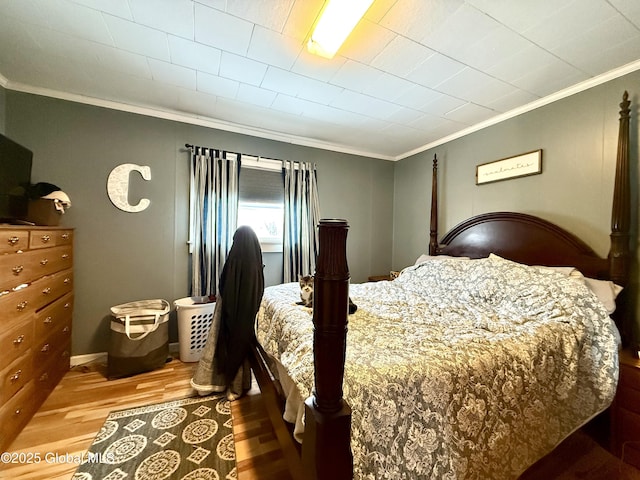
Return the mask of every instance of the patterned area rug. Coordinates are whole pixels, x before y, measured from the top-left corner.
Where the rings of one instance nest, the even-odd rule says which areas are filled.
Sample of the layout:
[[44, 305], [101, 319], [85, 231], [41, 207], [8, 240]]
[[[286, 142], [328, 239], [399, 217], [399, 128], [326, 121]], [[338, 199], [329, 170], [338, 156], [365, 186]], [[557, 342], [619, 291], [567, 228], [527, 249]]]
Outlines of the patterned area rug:
[[96, 437], [84, 459], [71, 480], [118, 480], [123, 479], [148, 480], [227, 480], [236, 479], [235, 451], [233, 437], [230, 404], [223, 395], [185, 399], [126, 410], [112, 412]]

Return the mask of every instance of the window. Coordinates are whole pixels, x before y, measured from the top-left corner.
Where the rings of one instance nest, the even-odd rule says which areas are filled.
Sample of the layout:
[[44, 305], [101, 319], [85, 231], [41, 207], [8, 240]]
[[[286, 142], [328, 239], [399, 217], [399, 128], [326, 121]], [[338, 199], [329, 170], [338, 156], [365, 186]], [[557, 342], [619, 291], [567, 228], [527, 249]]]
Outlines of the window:
[[[248, 225], [255, 231], [260, 241], [263, 252], [282, 252], [283, 246], [284, 214], [284, 186], [280, 162], [275, 162], [274, 166], [267, 169], [263, 167], [257, 168], [254, 162], [249, 161], [243, 155], [239, 184], [238, 226]], [[259, 164], [264, 164], [266, 160], [260, 160]]]
[[262, 203], [247, 203], [240, 201], [238, 213], [238, 226], [247, 225], [251, 227], [256, 233], [260, 241], [262, 247], [279, 245], [278, 249], [269, 251], [282, 251], [284, 213], [284, 209], [282, 205], [278, 205]]

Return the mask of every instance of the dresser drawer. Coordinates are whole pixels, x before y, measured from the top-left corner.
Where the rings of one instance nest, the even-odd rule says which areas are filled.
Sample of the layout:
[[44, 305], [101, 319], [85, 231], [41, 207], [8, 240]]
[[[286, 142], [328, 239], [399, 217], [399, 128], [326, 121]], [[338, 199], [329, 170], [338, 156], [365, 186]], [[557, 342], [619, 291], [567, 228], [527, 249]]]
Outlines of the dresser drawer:
[[26, 252], [8, 253], [0, 255], [0, 290], [9, 290], [33, 280], [38, 277], [33, 272], [37, 259], [35, 252], [28, 251]]
[[60, 327], [64, 323], [68, 322], [72, 318], [73, 304], [73, 295], [68, 293], [51, 304], [40, 310], [35, 315], [35, 337], [39, 339], [44, 339]]
[[626, 364], [620, 364], [619, 389], [631, 389], [640, 390], [640, 369]]
[[0, 398], [3, 404], [5, 403], [25, 385], [32, 377], [32, 360], [29, 351], [25, 355], [17, 359], [6, 368], [0, 372]]
[[50, 304], [62, 296], [72, 291], [73, 285], [73, 270], [65, 270], [43, 278], [37, 282], [35, 282], [29, 287], [35, 287], [33, 291], [33, 305], [38, 310], [45, 306]]
[[640, 415], [622, 408], [619, 408], [617, 413], [619, 422], [619, 439], [621, 446], [627, 442], [634, 442], [640, 445]]
[[61, 246], [43, 250], [34, 250], [20, 253], [6, 254], [0, 256], [0, 289], [10, 289], [22, 284], [30, 282], [42, 276], [51, 274], [61, 270], [71, 268], [72, 264], [72, 246]]
[[36, 410], [39, 404], [38, 399], [35, 394], [35, 385], [33, 380], [24, 387], [5, 404], [0, 409], [0, 425], [3, 425], [0, 429], [0, 452], [6, 451], [14, 437], [22, 430]]
[[71, 334], [71, 318], [69, 320], [61, 324], [57, 330], [52, 333], [46, 338], [39, 342], [33, 350], [33, 364], [35, 371], [40, 372], [43, 366], [49, 365], [59, 354], [61, 350], [69, 349]]
[[0, 230], [0, 254], [18, 252], [16, 251], [28, 249], [29, 244], [29, 232], [24, 230]]
[[66, 245], [72, 245], [73, 241], [73, 231], [71, 230], [60, 230], [55, 232], [56, 238], [56, 244], [57, 246]]
[[29, 290], [30, 295], [28, 299], [29, 305], [37, 311], [55, 301], [55, 300], [72, 291], [73, 285], [73, 274], [72, 270], [65, 270], [45, 277], [33, 283], [24, 290]]
[[624, 409], [629, 411], [640, 415], [640, 390], [636, 390], [636, 389], [625, 386], [626, 387], [618, 388], [616, 396], [616, 402], [618, 406]]
[[635, 466], [636, 468], [640, 468], [640, 442], [637, 441], [633, 442], [633, 441], [625, 444], [622, 453], [622, 460], [625, 462]]
[[73, 238], [73, 230], [55, 230], [39, 229], [31, 232], [29, 240], [29, 249], [35, 249], [53, 247], [53, 246], [68, 245], [72, 244]]
[[28, 317], [16, 324], [6, 332], [0, 335], [0, 366], [7, 365], [28, 351], [34, 343], [34, 329], [32, 319]]
[[32, 315], [34, 311], [39, 309], [51, 303], [58, 298], [72, 290], [73, 286], [73, 274], [72, 270], [65, 270], [42, 278], [20, 289], [0, 296], [0, 318], [6, 318], [15, 321], [21, 318]]
[[32, 316], [35, 310], [34, 305], [35, 290], [30, 286], [26, 286], [18, 290], [0, 294], [0, 318], [5, 319], [10, 325], [17, 325], [19, 322], [28, 317], [32, 320]]
[[52, 360], [50, 364], [36, 372], [34, 376], [34, 380], [37, 392], [41, 398], [45, 398], [55, 387], [70, 368], [70, 343], [52, 353]]
[[36, 278], [63, 270], [68, 269], [72, 267], [72, 247], [67, 245], [68, 246], [61, 246], [43, 250], [35, 250], [31, 252], [36, 258], [36, 265], [33, 271]]

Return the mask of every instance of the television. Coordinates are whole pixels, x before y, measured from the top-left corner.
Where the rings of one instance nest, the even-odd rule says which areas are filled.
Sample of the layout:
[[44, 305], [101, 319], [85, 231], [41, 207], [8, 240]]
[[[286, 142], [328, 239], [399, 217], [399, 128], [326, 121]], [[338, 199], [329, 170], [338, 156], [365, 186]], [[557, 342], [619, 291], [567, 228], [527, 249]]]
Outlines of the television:
[[28, 189], [31, 183], [31, 171], [33, 154], [31, 150], [0, 134], [0, 223], [25, 223], [28, 213]]

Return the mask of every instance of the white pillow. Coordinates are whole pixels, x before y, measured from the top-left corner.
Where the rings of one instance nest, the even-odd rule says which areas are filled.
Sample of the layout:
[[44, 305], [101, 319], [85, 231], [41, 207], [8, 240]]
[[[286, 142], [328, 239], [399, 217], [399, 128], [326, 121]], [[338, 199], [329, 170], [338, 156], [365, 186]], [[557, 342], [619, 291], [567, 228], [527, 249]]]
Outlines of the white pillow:
[[610, 316], [616, 309], [616, 298], [623, 289], [624, 288], [611, 281], [594, 279], [589, 277], [585, 277], [579, 270], [574, 267], [543, 267], [544, 268], [548, 268], [576, 279], [581, 279], [586, 286], [593, 292], [605, 307]]
[[[577, 279], [581, 279], [585, 285], [587, 285], [605, 307], [610, 316], [615, 311], [616, 307], [615, 301], [618, 295], [624, 288], [611, 281], [594, 279], [584, 276], [579, 270], [574, 267], [568, 266], [537, 266], [537, 268], [547, 268]], [[501, 259], [503, 258], [492, 253], [488, 258]]]
[[616, 310], [616, 304], [615, 300], [623, 288], [611, 281], [595, 279], [589, 277], [585, 277], [579, 270], [573, 267], [548, 267], [565, 274], [571, 277], [581, 279], [598, 298], [605, 307], [610, 315]]
[[415, 262], [414, 265], [419, 265], [417, 264], [423, 263], [427, 261], [444, 259], [445, 258], [450, 258], [462, 260], [468, 260], [471, 258], [469, 257], [461, 257], [445, 255], [439, 255], [433, 256], [426, 254], [421, 254]]
[[624, 288], [611, 281], [600, 280], [584, 277], [584, 280], [586, 284], [596, 295], [606, 308], [608, 313], [611, 315], [616, 309], [616, 298], [623, 289]]

